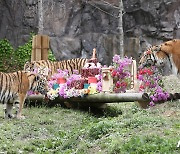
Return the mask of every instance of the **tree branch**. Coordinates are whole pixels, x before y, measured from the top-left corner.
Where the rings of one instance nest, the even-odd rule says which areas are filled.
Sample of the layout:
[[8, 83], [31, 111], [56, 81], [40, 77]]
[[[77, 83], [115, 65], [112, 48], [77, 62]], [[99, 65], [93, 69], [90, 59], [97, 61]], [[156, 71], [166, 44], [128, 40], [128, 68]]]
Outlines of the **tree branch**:
[[108, 5], [116, 9], [120, 9], [119, 8], [118, 6], [115, 6], [108, 2], [103, 0], [100, 1], [104, 2], [107, 6]]
[[94, 4], [90, 3], [92, 2], [85, 1], [83, 0], [83, 2], [84, 2], [99, 10], [104, 13], [109, 15], [117, 19], [119, 18], [119, 17], [112, 14], [100, 8]]

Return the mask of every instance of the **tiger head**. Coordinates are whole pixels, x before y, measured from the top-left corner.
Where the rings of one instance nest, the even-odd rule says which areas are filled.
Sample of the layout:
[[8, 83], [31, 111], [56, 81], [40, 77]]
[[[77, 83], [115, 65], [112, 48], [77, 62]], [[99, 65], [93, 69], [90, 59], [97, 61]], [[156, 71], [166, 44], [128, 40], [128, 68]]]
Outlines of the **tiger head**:
[[164, 52], [168, 54], [174, 54], [179, 55], [180, 53], [180, 49], [179, 51], [180, 47], [180, 39], [172, 39], [174, 40], [170, 40], [165, 42], [160, 45], [159, 44], [160, 51]]
[[[47, 79], [44, 77], [38, 74], [33, 73], [34, 77], [28, 79], [31, 80], [31, 84], [29, 85], [31, 85], [30, 90], [32, 90], [32, 91], [41, 93], [42, 95], [46, 95], [47, 94], [48, 88]], [[30, 75], [30, 72], [29, 73]]]
[[39, 61], [35, 61], [29, 62], [27, 61], [24, 66], [24, 71], [29, 72], [37, 73], [38, 74], [42, 76], [42, 77], [46, 77], [47, 78], [49, 70], [48, 67], [43, 64], [39, 63], [42, 61], [37, 62]]
[[31, 72], [35, 72], [36, 62], [34, 61], [31, 62], [27, 61], [24, 66], [24, 71]]
[[168, 55], [162, 51], [160, 50], [160, 46], [152, 46], [143, 53], [139, 61], [140, 67], [142, 68], [150, 66], [155, 66], [160, 67], [164, 66], [165, 63], [168, 57]]

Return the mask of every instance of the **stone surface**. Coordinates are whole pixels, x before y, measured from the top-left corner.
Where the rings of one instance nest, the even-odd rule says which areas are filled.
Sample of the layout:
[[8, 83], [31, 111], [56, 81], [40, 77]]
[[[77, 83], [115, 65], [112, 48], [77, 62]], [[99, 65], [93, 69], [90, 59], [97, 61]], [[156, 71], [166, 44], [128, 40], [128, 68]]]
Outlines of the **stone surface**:
[[[58, 60], [67, 59], [77, 57], [91, 57], [93, 48], [97, 48], [97, 55], [102, 64], [110, 64], [114, 54], [118, 53], [119, 42], [118, 39], [118, 0], [67, 0], [43, 0], [43, 12], [44, 16], [43, 21], [43, 34], [49, 35], [51, 48]], [[123, 23], [125, 38], [125, 55], [132, 56], [138, 60], [138, 54], [145, 50], [148, 46], [160, 43], [167, 40], [175, 38], [180, 38], [180, 0], [130, 0], [126, 1], [124, 0], [124, 8]], [[23, 0], [19, 1], [15, 0], [0, 0], [0, 39], [5, 38], [10, 40], [14, 47], [24, 44], [27, 40], [31, 32], [38, 32], [39, 10], [38, 5], [38, 0]]]

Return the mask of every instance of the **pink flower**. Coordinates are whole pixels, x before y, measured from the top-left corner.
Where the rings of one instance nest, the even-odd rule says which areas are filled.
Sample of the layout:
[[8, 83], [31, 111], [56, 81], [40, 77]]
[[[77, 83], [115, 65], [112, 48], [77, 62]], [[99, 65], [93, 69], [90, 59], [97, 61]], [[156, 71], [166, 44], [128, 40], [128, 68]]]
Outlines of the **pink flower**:
[[113, 70], [111, 75], [113, 76], [111, 77], [115, 77], [117, 73], [117, 71], [115, 70]]
[[143, 78], [144, 80], [143, 75], [139, 74], [137, 78], [140, 80], [143, 80]]
[[154, 106], [155, 106], [155, 104], [152, 100], [149, 104], [151, 107]]

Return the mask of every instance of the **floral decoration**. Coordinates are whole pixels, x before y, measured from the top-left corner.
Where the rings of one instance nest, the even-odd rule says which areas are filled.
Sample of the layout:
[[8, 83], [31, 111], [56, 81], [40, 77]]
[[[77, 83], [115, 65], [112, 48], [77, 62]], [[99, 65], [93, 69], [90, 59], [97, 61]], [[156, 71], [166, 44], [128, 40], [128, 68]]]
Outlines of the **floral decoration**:
[[[94, 94], [98, 93], [102, 91], [102, 81], [103, 79], [101, 71], [101, 65], [98, 63], [94, 64], [92, 63], [88, 63], [90, 64], [86, 64], [86, 66], [82, 69], [89, 69], [91, 66], [91, 69], [98, 69], [98, 73], [94, 71], [92, 76], [97, 78], [97, 83], [88, 83], [86, 79], [89, 79], [82, 74], [78, 74], [75, 70], [72, 75], [69, 75], [68, 70], [57, 70], [57, 73], [53, 75], [51, 79], [48, 82], [48, 84], [49, 90], [47, 94], [48, 98], [52, 100], [59, 96], [64, 98], [79, 97], [83, 97], [89, 94]], [[137, 77], [140, 82], [139, 91], [149, 93], [150, 99], [150, 106], [153, 106], [158, 102], [167, 100], [169, 96], [169, 92], [168, 94], [163, 87], [162, 79], [162, 75], [158, 72], [158, 69], [154, 66], [150, 66], [152, 67], [144, 68], [139, 68]], [[128, 58], [128, 57], [121, 58], [120, 55], [115, 55], [113, 58], [113, 65], [108, 67], [110, 67], [110, 69], [111, 75], [113, 79], [113, 92], [118, 93], [122, 92], [126, 92], [127, 89], [130, 88], [131, 80], [131, 74], [132, 58]], [[66, 82], [59, 84], [58, 82], [58, 78], [65, 78]], [[86, 85], [88, 84], [88, 88], [84, 89], [84, 85]], [[83, 71], [86, 72], [86, 70]], [[31, 92], [28, 93], [31, 94]]]
[[120, 57], [120, 55], [115, 55], [113, 58], [113, 65], [114, 69], [112, 69], [111, 75], [112, 75], [114, 82], [114, 89], [113, 89], [115, 93], [124, 92], [126, 92], [127, 89], [130, 85], [130, 72], [129, 67], [132, 63], [132, 59], [127, 57], [123, 58]]
[[139, 69], [137, 78], [140, 80], [140, 85], [139, 89], [141, 92], [145, 92], [149, 93], [150, 99], [151, 100], [149, 104], [150, 106], [154, 106], [156, 102], [166, 101], [168, 99], [169, 95], [169, 93], [163, 88], [162, 75], [160, 74], [155, 66], [150, 66], [152, 67], [146, 67], [142, 69], [141, 68]]

